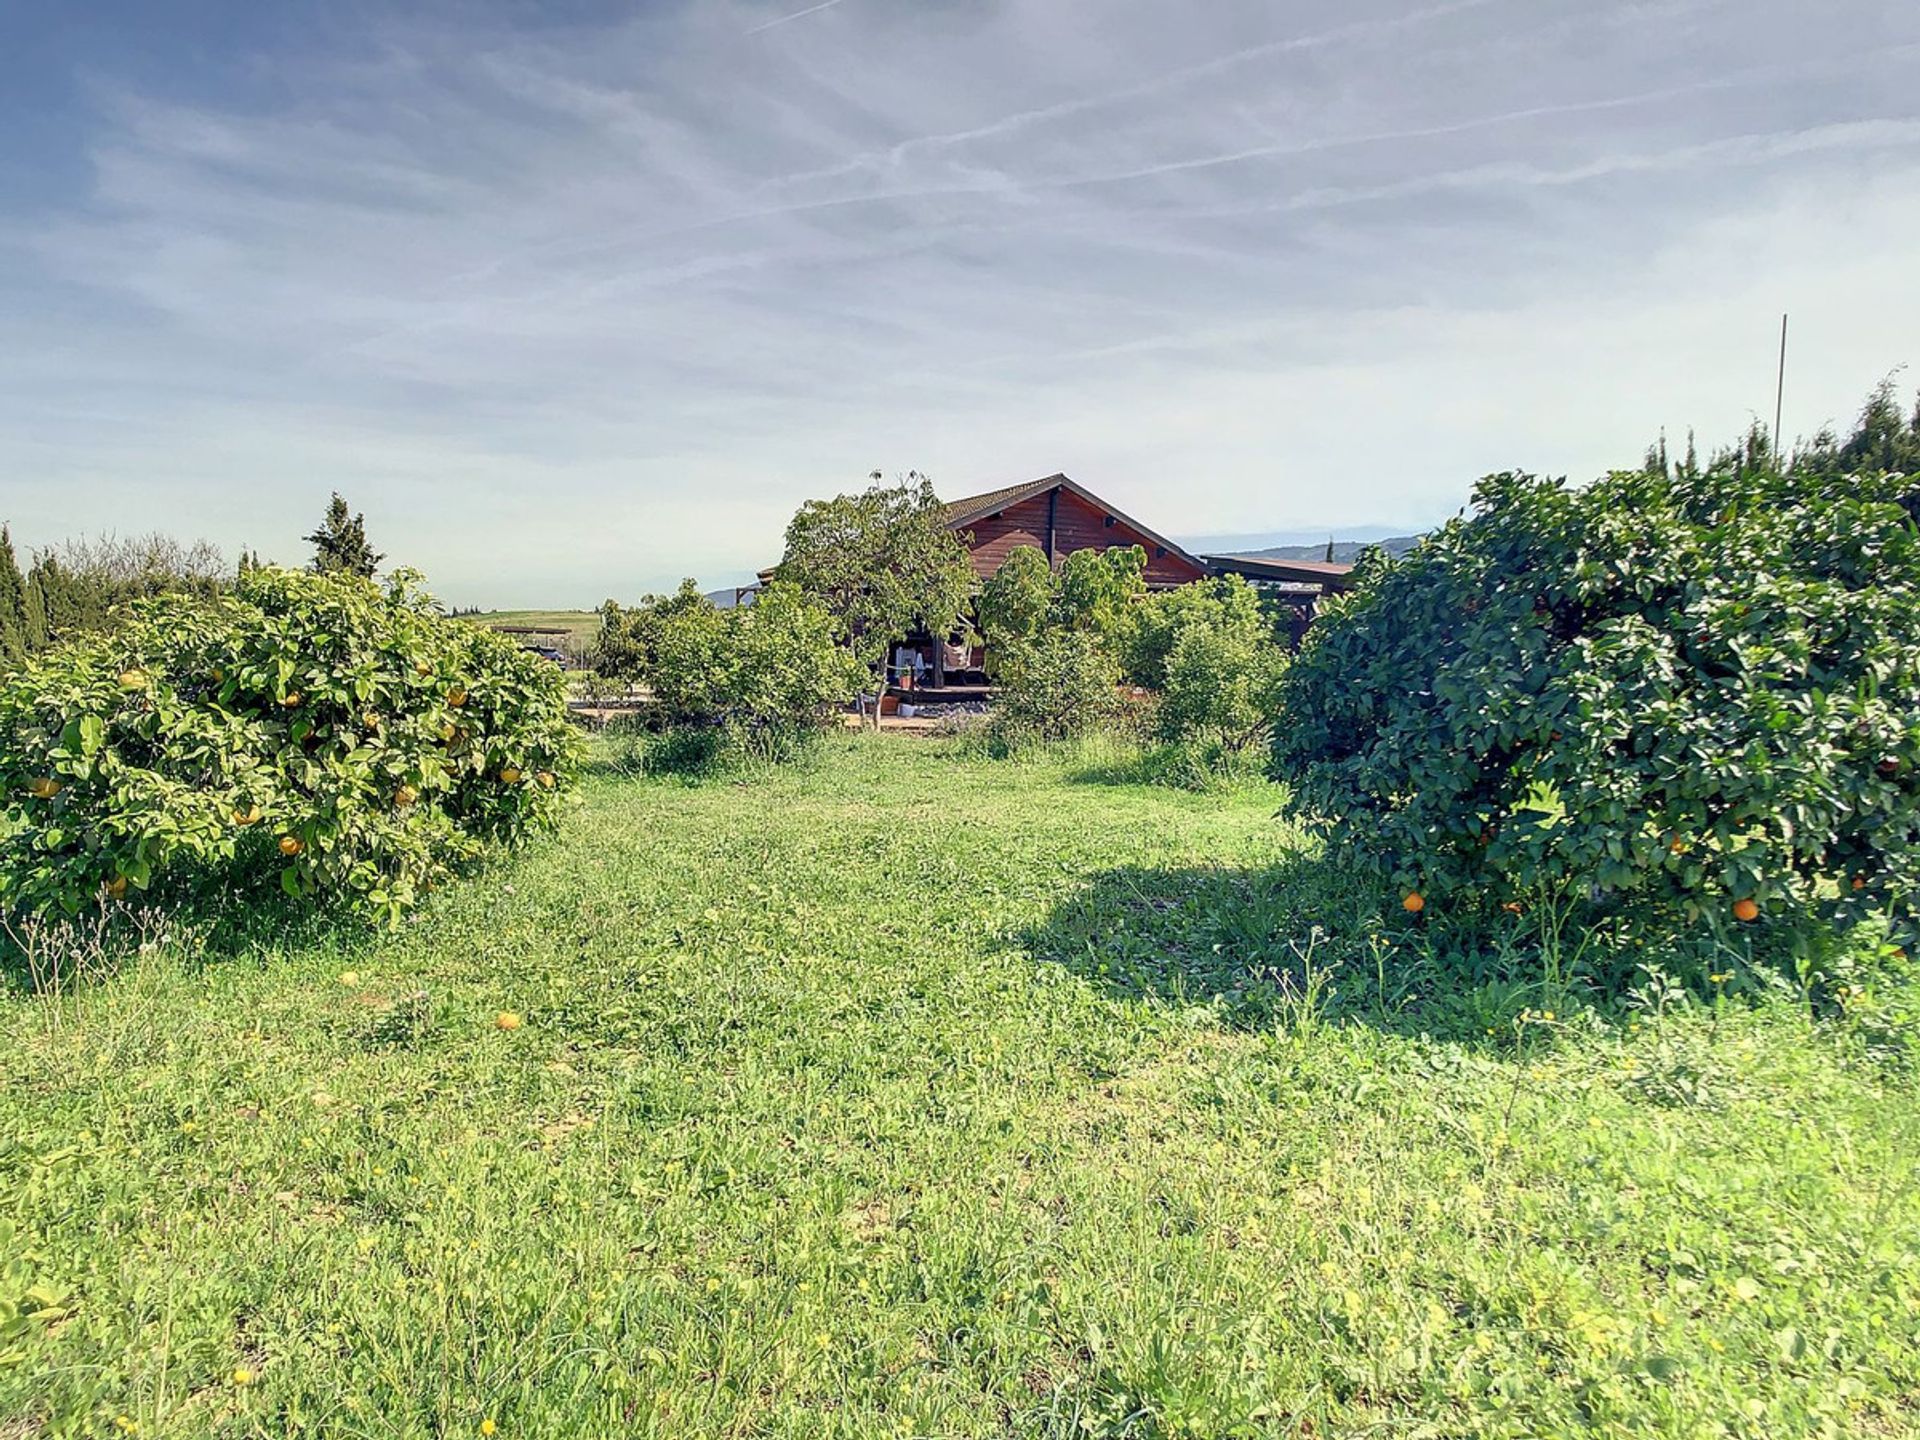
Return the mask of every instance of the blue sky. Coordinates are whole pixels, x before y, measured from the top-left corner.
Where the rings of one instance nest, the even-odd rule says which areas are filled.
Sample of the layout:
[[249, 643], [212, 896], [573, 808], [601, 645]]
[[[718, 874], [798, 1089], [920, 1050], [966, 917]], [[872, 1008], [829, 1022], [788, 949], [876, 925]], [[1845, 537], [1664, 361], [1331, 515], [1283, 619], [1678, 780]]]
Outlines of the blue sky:
[[12, 3], [0, 48], [0, 513], [25, 548], [83, 531], [163, 529], [292, 561], [333, 487], [366, 513], [375, 540], [453, 603], [587, 605], [696, 577], [718, 586], [777, 556], [783, 523], [799, 500], [917, 467], [954, 495], [1064, 469], [1161, 531], [1189, 537], [1425, 526], [1455, 511], [1479, 473], [1515, 466], [1584, 478], [1633, 459], [1662, 427], [1724, 440], [1771, 409], [1778, 314], [1793, 312], [1786, 429], [1845, 423], [1872, 382], [1919, 355], [1920, 8], [1906, 0], [1447, 0], [1314, 6], [1234, 0], [695, 0], [680, 4]]

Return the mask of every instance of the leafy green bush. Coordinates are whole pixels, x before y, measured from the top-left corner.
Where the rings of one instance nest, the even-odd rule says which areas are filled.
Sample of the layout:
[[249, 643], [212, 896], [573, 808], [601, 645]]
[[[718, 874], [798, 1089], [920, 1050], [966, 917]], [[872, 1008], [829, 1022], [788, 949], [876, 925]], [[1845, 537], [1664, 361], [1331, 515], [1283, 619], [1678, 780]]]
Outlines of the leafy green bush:
[[1000, 667], [1001, 687], [989, 729], [991, 742], [1003, 752], [1042, 742], [1073, 738], [1091, 732], [1113, 719], [1118, 709], [1118, 669], [1096, 636], [1085, 631], [1049, 630], [1030, 641], [1013, 647], [1003, 655]]
[[713, 609], [692, 578], [687, 578], [673, 595], [647, 595], [636, 605], [624, 607], [610, 598], [600, 606], [600, 630], [588, 651], [587, 662], [593, 673], [608, 680], [634, 681], [648, 674], [654, 664], [662, 628], [672, 617], [691, 610]]
[[643, 625], [629, 628], [647, 633], [648, 662], [635, 676], [652, 689], [656, 704], [655, 724], [671, 738], [644, 742], [634, 759], [643, 769], [710, 769], [738, 757], [789, 759], [836, 721], [837, 714], [863, 684], [866, 668], [841, 642], [839, 625], [829, 610], [784, 581], [762, 589], [752, 605], [721, 610], [701, 598], [682, 595], [655, 608]]
[[1238, 637], [1250, 645], [1264, 641], [1279, 645], [1279, 633], [1263, 607], [1259, 591], [1240, 576], [1226, 576], [1196, 582], [1149, 594], [1133, 606], [1118, 647], [1125, 675], [1131, 683], [1156, 691], [1167, 687], [1167, 660], [1180, 633], [1197, 624]]
[[1581, 491], [1525, 474], [1492, 475], [1477, 488], [1471, 517], [1451, 521], [1400, 562], [1364, 559], [1353, 593], [1330, 601], [1284, 681], [1272, 755], [1305, 803], [1328, 817], [1352, 860], [1386, 871], [1414, 910], [1468, 913], [1541, 905], [1640, 939], [1756, 921], [1806, 964], [1822, 928], [1889, 916], [1898, 941], [1911, 943], [1920, 865], [1920, 500], [1913, 475], [1848, 466], [1849, 447], [1824, 441], [1783, 471], [1758, 437], [1704, 466], [1654, 457], [1643, 471], [1616, 473]]
[[0, 908], [73, 912], [98, 898], [154, 889], [181, 895], [203, 887], [243, 895], [275, 882], [290, 896], [343, 899], [370, 916], [395, 920], [455, 862], [553, 824], [577, 755], [561, 671], [488, 631], [443, 618], [405, 573], [383, 589], [360, 577], [262, 569], [248, 573], [233, 592], [205, 600], [173, 595], [135, 603], [124, 627], [45, 653], [0, 687]]
[[1263, 621], [1255, 627], [1190, 622], [1178, 632], [1165, 664], [1165, 683], [1157, 715], [1160, 737], [1173, 742], [1211, 738], [1226, 752], [1244, 752], [1264, 740], [1278, 707], [1277, 692], [1289, 658]]
[[1089, 632], [1111, 647], [1126, 632], [1134, 606], [1146, 592], [1144, 579], [1145, 551], [1136, 545], [1074, 551], [1055, 570], [1038, 547], [1016, 546], [981, 588], [976, 608], [989, 653], [989, 665], [997, 665], [996, 656], [1034, 641], [1050, 628]]

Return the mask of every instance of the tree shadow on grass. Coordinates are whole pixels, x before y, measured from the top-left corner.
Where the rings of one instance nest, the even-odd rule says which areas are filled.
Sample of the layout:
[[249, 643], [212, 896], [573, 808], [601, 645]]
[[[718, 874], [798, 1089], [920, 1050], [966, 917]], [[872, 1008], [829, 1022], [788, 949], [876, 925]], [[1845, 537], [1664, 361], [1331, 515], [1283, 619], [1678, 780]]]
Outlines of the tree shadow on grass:
[[1517, 1015], [1541, 999], [1538, 970], [1516, 946], [1446, 935], [1437, 928], [1387, 915], [1372, 882], [1334, 861], [1306, 855], [1261, 868], [1124, 866], [1097, 874], [1019, 938], [1025, 948], [1120, 997], [1209, 1010], [1230, 1028], [1254, 1031], [1335, 1020], [1362, 1023], [1397, 1035], [1423, 1035], [1482, 1048], [1506, 1048]]

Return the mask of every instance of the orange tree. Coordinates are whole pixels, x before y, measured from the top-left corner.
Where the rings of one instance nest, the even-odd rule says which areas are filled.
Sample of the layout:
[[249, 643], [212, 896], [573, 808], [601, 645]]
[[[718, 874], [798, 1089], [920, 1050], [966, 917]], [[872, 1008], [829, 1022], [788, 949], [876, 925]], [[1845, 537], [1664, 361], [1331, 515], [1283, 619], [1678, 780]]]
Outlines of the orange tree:
[[[1398, 562], [1364, 558], [1352, 593], [1330, 602], [1284, 680], [1273, 744], [1275, 767], [1353, 860], [1376, 866], [1409, 913], [1469, 919], [1540, 904], [1610, 923], [1625, 939], [1673, 938], [1696, 925], [1770, 927], [1804, 945], [1815, 932], [1884, 915], [1901, 943], [1912, 934], [1920, 872], [1920, 502], [1920, 427], [1904, 425], [1883, 391], [1846, 445], [1824, 438], [1789, 466], [1777, 465], [1760, 435], [1703, 466], [1661, 457], [1581, 489], [1519, 473], [1487, 477], [1471, 507]], [[1895, 444], [1870, 443], [1876, 414], [1882, 433], [1891, 412]]]
[[404, 572], [383, 588], [357, 575], [255, 569], [219, 598], [165, 596], [136, 604], [123, 627], [46, 652], [0, 685], [0, 909], [76, 911], [98, 899], [152, 891], [174, 900], [198, 891], [232, 896], [272, 885], [295, 897], [339, 897], [375, 918], [396, 919], [455, 862], [553, 823], [579, 747], [566, 713], [563, 672], [493, 633], [442, 616]]

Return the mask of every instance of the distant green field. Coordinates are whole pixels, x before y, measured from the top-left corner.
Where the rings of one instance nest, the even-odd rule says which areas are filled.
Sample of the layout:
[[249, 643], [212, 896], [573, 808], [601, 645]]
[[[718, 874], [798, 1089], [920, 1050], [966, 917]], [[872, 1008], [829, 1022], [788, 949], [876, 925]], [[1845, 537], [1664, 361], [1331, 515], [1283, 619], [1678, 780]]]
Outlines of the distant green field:
[[565, 640], [559, 643], [561, 649], [575, 649], [585, 646], [598, 630], [599, 620], [597, 612], [589, 610], [504, 610], [463, 617], [477, 624], [491, 627], [512, 626], [564, 629], [567, 633]]

